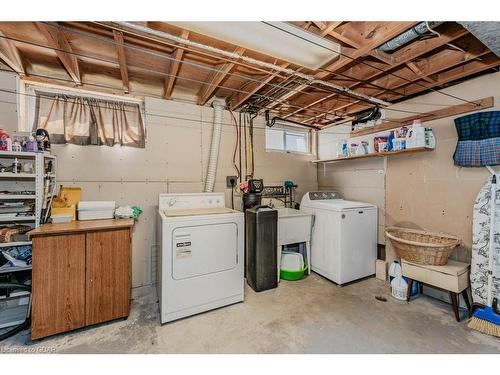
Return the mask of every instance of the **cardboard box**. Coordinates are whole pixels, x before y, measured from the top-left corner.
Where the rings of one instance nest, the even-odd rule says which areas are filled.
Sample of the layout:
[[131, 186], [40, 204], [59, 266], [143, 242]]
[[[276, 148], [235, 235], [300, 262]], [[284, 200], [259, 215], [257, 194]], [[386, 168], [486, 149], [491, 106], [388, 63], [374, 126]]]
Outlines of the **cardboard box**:
[[386, 281], [388, 272], [387, 263], [383, 260], [378, 260], [380, 259], [376, 260], [376, 278], [381, 280]]

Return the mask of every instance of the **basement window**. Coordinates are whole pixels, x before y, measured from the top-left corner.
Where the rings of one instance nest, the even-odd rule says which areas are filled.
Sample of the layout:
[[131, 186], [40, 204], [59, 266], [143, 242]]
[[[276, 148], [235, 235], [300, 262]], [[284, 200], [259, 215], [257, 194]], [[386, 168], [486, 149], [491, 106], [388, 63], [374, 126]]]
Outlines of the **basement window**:
[[103, 94], [102, 95], [87, 91], [74, 89], [70, 90], [62, 87], [24, 84], [21, 88], [19, 97], [20, 109], [20, 130], [29, 132], [41, 127], [49, 132], [51, 143], [57, 144], [98, 145], [112, 146], [116, 145], [145, 148], [145, 130], [142, 103], [118, 96]]
[[292, 129], [275, 126], [271, 128], [266, 126], [266, 152], [284, 152], [288, 153], [311, 154], [311, 141], [310, 130]]

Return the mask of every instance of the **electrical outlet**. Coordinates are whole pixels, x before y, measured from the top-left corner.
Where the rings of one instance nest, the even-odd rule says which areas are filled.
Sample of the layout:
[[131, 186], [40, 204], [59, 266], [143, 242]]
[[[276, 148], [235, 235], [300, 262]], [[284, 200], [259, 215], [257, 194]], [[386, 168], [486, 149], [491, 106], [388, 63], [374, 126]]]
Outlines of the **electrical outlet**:
[[237, 184], [237, 176], [227, 176], [226, 179], [226, 186], [227, 188], [231, 188]]

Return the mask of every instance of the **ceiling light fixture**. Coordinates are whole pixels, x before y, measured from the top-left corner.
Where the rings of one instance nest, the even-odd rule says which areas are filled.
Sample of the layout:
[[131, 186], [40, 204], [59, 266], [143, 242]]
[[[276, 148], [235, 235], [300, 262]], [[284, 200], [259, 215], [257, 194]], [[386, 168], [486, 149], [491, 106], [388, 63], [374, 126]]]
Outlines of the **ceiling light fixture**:
[[340, 55], [340, 45], [296, 26], [285, 22], [267, 22], [168, 22], [176, 26], [258, 52], [310, 69], [316, 70]]

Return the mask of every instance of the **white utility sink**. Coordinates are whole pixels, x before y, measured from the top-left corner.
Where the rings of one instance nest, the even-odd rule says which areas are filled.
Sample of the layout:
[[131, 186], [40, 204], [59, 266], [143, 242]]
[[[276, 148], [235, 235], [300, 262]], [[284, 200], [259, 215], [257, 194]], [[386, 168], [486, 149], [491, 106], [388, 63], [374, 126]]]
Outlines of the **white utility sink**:
[[311, 231], [313, 214], [290, 208], [277, 208], [278, 214], [278, 243], [282, 245], [303, 242], [309, 242], [311, 237]]
[[[313, 221], [314, 214], [290, 208], [276, 208], [278, 212], [278, 271], [280, 268], [282, 246], [285, 245], [306, 242], [307, 258], [306, 262], [309, 264], [311, 259], [310, 250], [310, 244]], [[310, 267], [308, 267], [308, 273], [310, 273]]]

